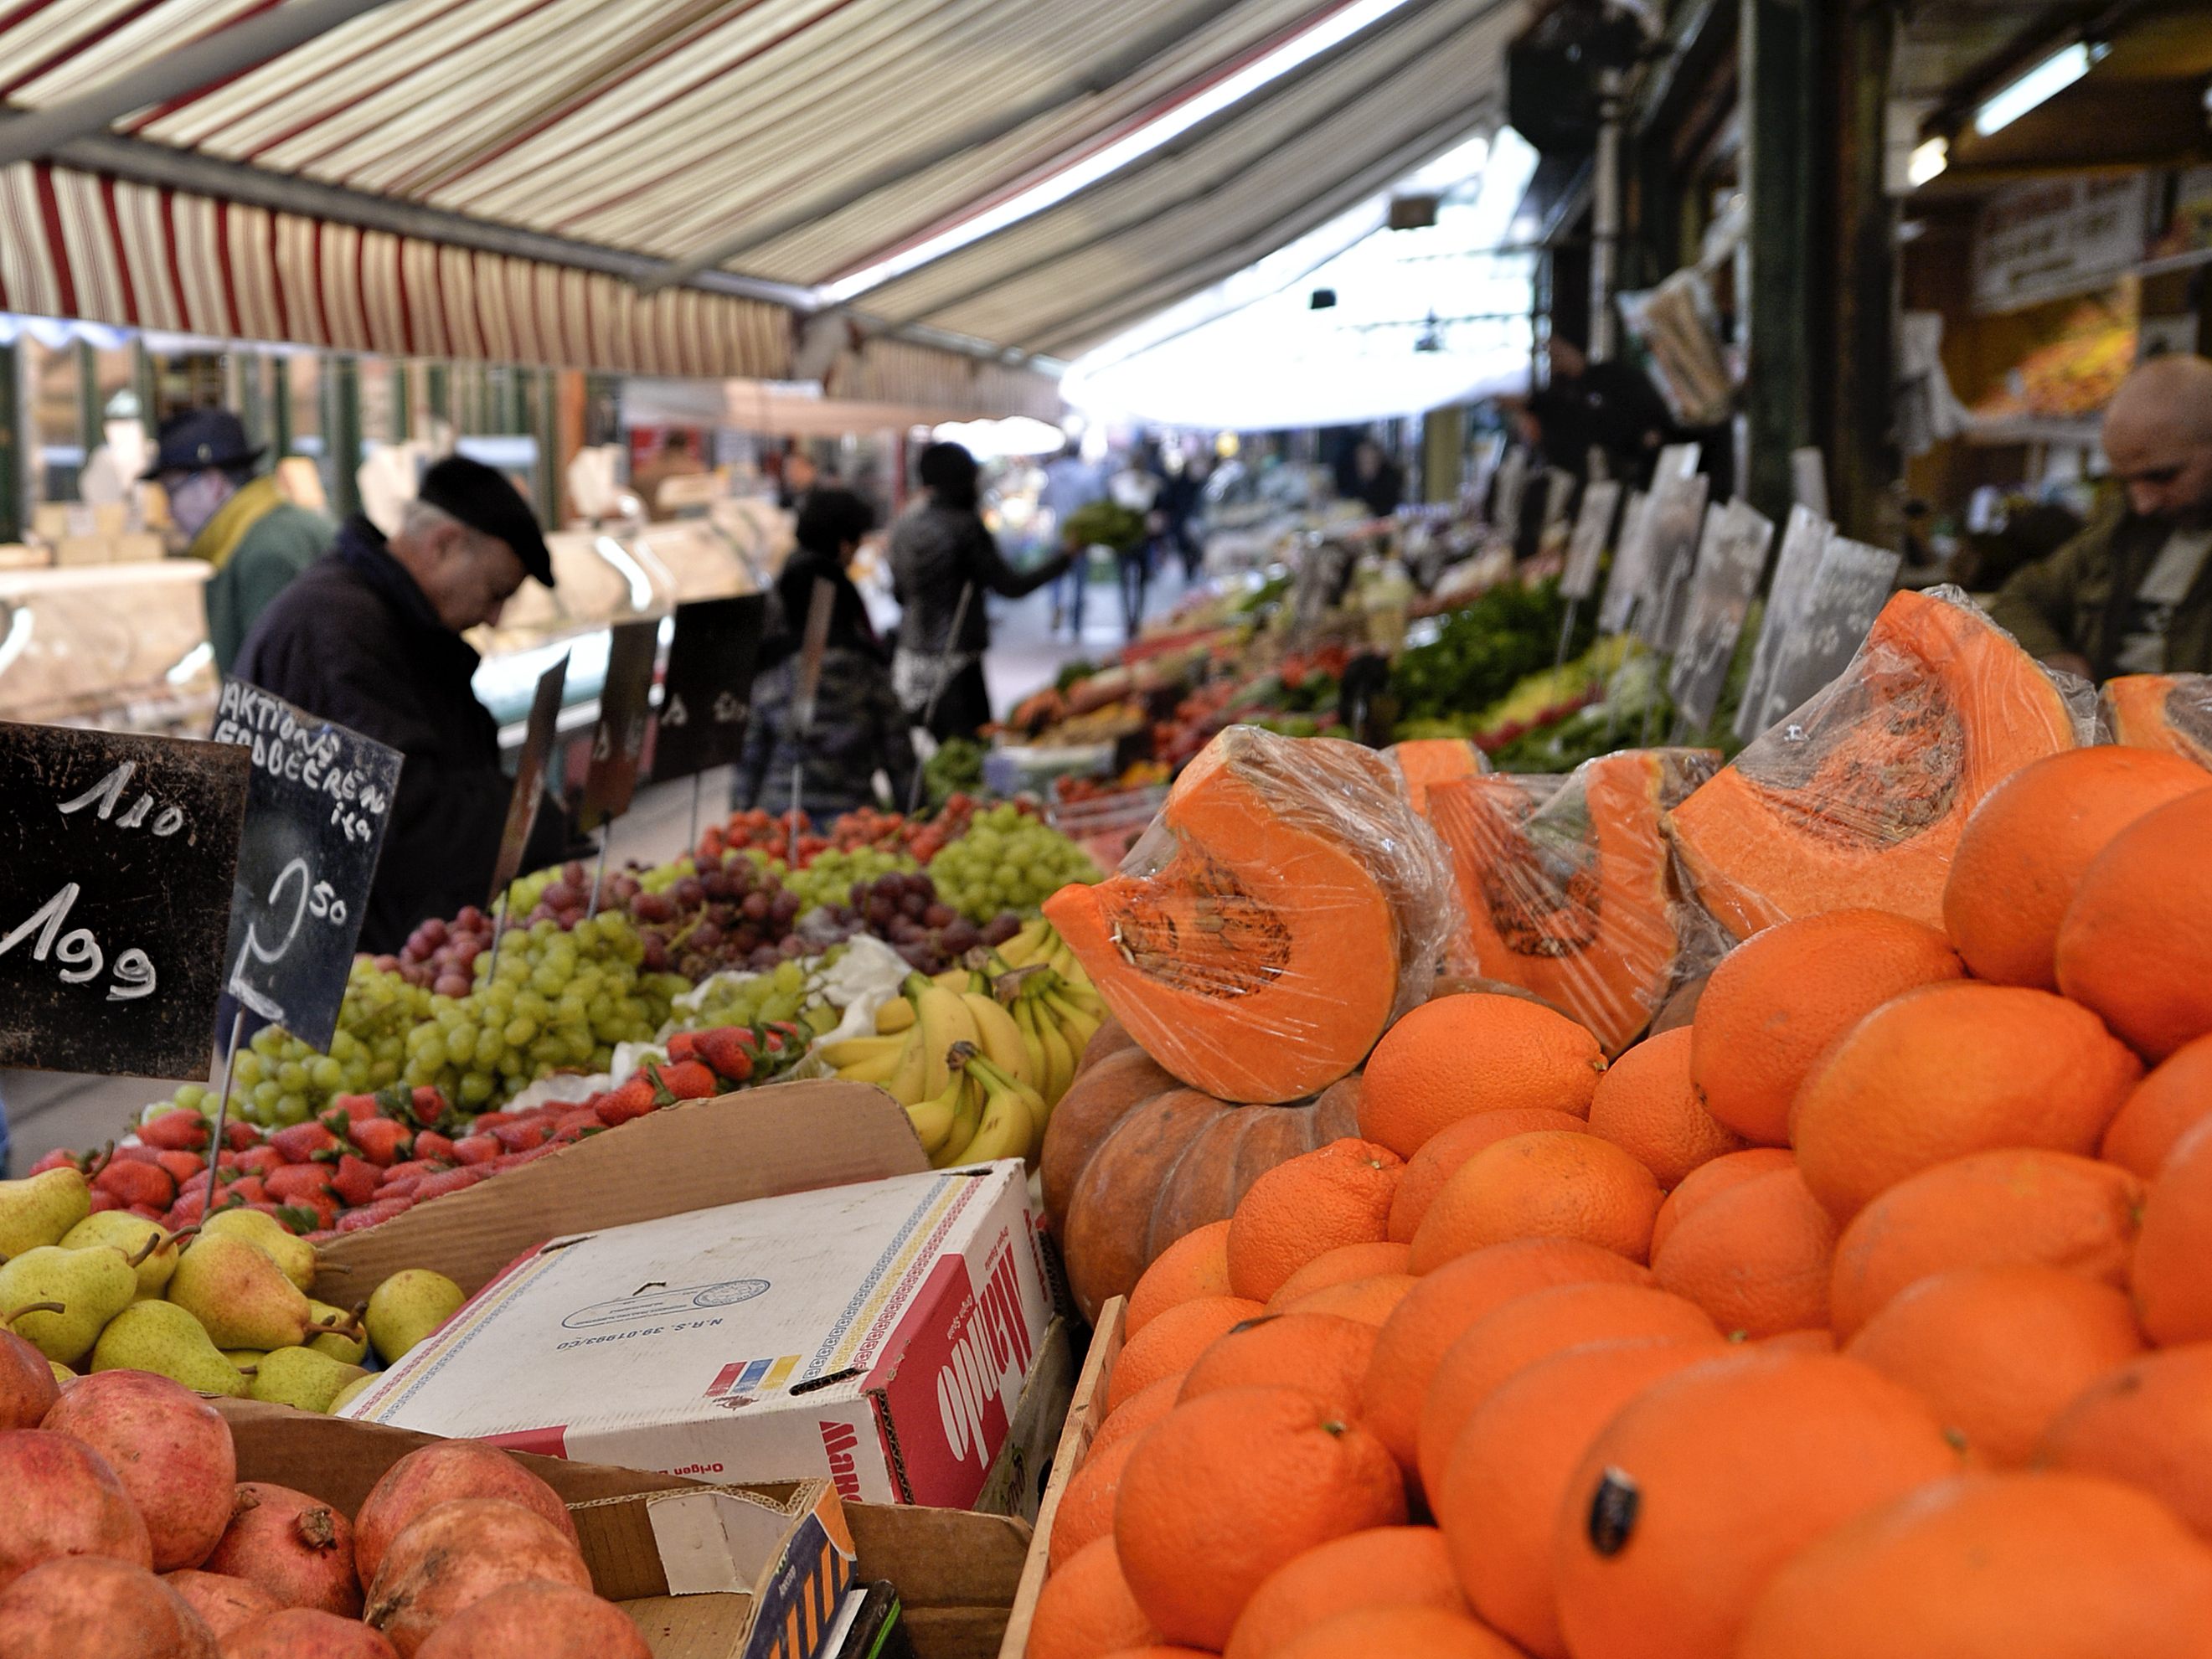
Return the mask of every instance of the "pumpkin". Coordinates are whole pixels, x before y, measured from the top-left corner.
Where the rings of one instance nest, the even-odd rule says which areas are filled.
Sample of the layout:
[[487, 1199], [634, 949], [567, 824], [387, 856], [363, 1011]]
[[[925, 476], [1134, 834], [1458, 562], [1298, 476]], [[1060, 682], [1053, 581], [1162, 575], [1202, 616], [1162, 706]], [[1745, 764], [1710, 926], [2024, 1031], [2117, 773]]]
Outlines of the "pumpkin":
[[1956, 590], [1893, 594], [1846, 670], [1792, 718], [1770, 729], [1668, 815], [1669, 833], [1701, 902], [1740, 939], [1782, 921], [1843, 908], [1881, 908], [1942, 928], [1942, 897], [1954, 849], [1972, 810], [2003, 779], [2029, 762], [2077, 745], [2073, 713], [2050, 675]]
[[1395, 1017], [1425, 996], [1451, 927], [1451, 874], [1440, 842], [1401, 794], [1395, 773], [1376, 753], [1337, 739], [1291, 739], [1243, 726], [1220, 732], [1171, 787], [1159, 816], [1116, 874], [1097, 884], [1064, 887], [1043, 907], [1113, 1014], [1148, 1054], [1183, 1084], [1218, 1101], [1284, 1104], [1309, 1097], [1355, 1070]]
[[1451, 960], [1454, 969], [1530, 991], [1595, 1033], [1607, 1054], [1619, 1054], [1638, 1037], [1680, 980], [1705, 966], [1711, 928], [1677, 900], [1662, 824], [1664, 813], [1714, 774], [1719, 757], [1708, 750], [1626, 750], [1583, 763], [1565, 782], [1496, 775], [1441, 784], [1431, 791], [1429, 817], [1452, 855], [1462, 920]]
[[1442, 784], [1491, 772], [1489, 762], [1480, 749], [1471, 740], [1440, 738], [1404, 740], [1382, 750], [1383, 758], [1395, 769], [1401, 791], [1414, 811], [1426, 816], [1429, 791]]
[[2104, 684], [2100, 711], [2117, 743], [2130, 747], [2164, 750], [2212, 769], [2212, 674], [2148, 674], [2117, 677]]
[[1252, 1182], [1269, 1168], [1336, 1139], [1357, 1136], [1358, 1078], [1343, 1079], [1313, 1097], [1289, 1104], [1243, 1104], [1224, 1102], [1184, 1086], [1110, 1024], [1103, 1027], [1074, 1082], [1053, 1112], [1044, 1139], [1039, 1172], [1047, 1217], [1061, 1245], [1071, 1289], [1085, 1318], [1095, 1319], [1108, 1299], [1129, 1293], [1146, 1267], [1170, 1244], [1201, 1225], [1227, 1218]]

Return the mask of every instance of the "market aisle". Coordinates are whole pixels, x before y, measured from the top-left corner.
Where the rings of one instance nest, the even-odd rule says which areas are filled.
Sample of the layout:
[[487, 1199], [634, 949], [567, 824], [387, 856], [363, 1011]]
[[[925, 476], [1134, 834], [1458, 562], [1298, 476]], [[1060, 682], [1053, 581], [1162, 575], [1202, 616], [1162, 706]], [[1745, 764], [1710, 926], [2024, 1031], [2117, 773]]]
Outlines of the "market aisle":
[[[1104, 662], [1127, 642], [1121, 596], [1112, 582], [1091, 583], [1086, 597], [1083, 635], [1079, 641], [1053, 629], [1054, 595], [1048, 588], [1013, 602], [993, 601], [993, 646], [985, 665], [994, 711], [1002, 716], [1023, 699], [1052, 682], [1065, 664], [1080, 659]], [[1179, 566], [1155, 574], [1148, 588], [1144, 616], [1148, 619], [1163, 614], [1180, 601], [1190, 586]]]

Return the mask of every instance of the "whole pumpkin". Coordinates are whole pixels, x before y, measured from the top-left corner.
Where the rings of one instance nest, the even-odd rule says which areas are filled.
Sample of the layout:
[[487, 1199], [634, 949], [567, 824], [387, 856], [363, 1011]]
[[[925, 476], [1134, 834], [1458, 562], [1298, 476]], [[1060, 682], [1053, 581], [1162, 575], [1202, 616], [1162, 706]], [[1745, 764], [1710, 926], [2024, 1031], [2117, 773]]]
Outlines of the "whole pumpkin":
[[1145, 1054], [1119, 1026], [1109, 1022], [1092, 1040], [1073, 1083], [1052, 1113], [1042, 1153], [1040, 1174], [1048, 1218], [1062, 1248], [1073, 1292], [1085, 1318], [1094, 1320], [1108, 1299], [1128, 1293], [1151, 1261], [1186, 1233], [1229, 1217], [1251, 1182], [1269, 1168], [1336, 1139], [1356, 1135], [1359, 1076], [1348, 1077], [1308, 1099], [1281, 1105], [1235, 1104], [1186, 1087]]

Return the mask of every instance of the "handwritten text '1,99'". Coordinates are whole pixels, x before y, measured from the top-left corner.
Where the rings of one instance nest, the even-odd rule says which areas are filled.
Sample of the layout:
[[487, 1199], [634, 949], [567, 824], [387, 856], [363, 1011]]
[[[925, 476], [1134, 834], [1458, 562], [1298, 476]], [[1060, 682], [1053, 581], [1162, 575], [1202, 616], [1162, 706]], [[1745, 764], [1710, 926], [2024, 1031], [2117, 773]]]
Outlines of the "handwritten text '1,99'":
[[[66, 984], [84, 984], [96, 979], [109, 967], [103, 948], [88, 927], [62, 931], [82, 890], [80, 883], [69, 880], [27, 918], [0, 937], [0, 957], [30, 939], [33, 960], [56, 962], [58, 978]], [[90, 809], [96, 819], [122, 830], [144, 830], [158, 838], [173, 836], [184, 826], [185, 816], [180, 806], [157, 804], [150, 793], [142, 793], [130, 806], [118, 814], [137, 763], [121, 762], [92, 787], [57, 805], [65, 818]], [[106, 998], [112, 1002], [147, 997], [157, 988], [157, 975], [153, 963], [143, 950], [130, 946], [115, 957]]]

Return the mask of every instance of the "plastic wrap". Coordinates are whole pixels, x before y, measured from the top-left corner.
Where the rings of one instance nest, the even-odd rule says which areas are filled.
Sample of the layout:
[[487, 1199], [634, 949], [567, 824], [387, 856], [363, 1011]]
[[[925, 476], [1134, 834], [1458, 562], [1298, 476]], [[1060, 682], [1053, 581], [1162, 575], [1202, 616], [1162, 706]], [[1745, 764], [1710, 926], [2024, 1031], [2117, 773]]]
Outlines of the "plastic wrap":
[[1440, 785], [1431, 793], [1429, 817], [1449, 849], [1462, 921], [1449, 957], [1453, 973], [1529, 991], [1589, 1029], [1610, 1054], [1635, 1042], [1677, 985], [1712, 966], [1726, 942], [1720, 931], [1680, 890], [1663, 826], [1665, 814], [1716, 773], [1720, 757], [1707, 749], [1628, 750], [1584, 763], [1566, 778], [1497, 775]]
[[1426, 816], [1428, 792], [1442, 784], [1464, 778], [1488, 774], [1492, 769], [1488, 758], [1471, 738], [1425, 738], [1400, 742], [1382, 751], [1385, 762], [1392, 769], [1399, 787], [1415, 812]]
[[2118, 677], [2106, 683], [2100, 697], [2100, 714], [2114, 742], [2128, 746], [2164, 750], [2212, 769], [2212, 674], [2158, 674]]
[[1759, 738], [1670, 815], [1668, 829], [1700, 900], [1739, 939], [1781, 921], [1844, 908], [1877, 908], [1942, 927], [1942, 893], [1959, 836], [1975, 805], [2005, 777], [2031, 761], [2094, 739], [2094, 715], [2083, 683], [2047, 672], [1954, 587], [1893, 594], [1840, 676]]
[[1062, 889], [1044, 907], [1117, 1018], [1161, 1066], [1188, 1084], [1225, 1101], [1274, 1103], [1309, 1096], [1354, 1070], [1391, 1021], [1425, 997], [1455, 924], [1449, 866], [1437, 836], [1401, 796], [1394, 771], [1376, 753], [1338, 739], [1285, 738], [1242, 725], [1220, 732], [1176, 782], [1157, 818], [1111, 878], [1094, 886]]

